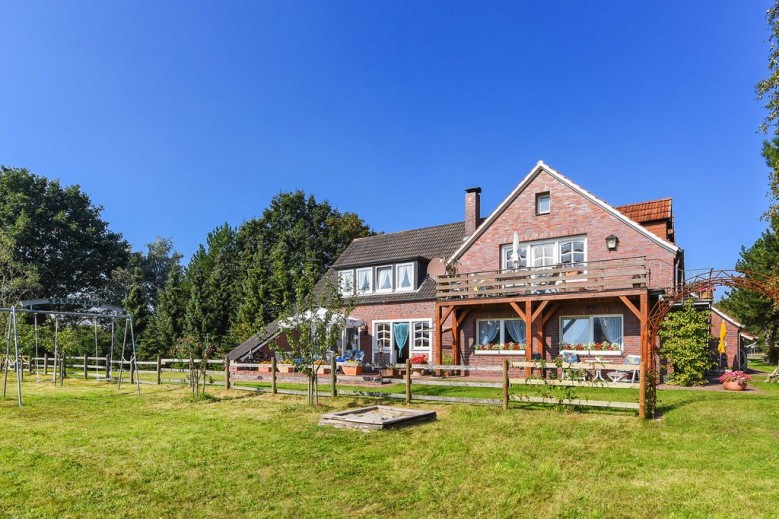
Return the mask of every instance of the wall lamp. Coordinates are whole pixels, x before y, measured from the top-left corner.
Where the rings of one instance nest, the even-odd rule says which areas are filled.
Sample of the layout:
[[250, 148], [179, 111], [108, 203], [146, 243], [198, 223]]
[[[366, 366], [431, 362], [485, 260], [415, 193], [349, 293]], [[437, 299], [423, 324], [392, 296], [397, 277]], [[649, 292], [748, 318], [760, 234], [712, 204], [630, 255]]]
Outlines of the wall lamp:
[[616, 235], [612, 234], [605, 238], [606, 242], [607, 249], [610, 251], [614, 251], [618, 248], [619, 239]]

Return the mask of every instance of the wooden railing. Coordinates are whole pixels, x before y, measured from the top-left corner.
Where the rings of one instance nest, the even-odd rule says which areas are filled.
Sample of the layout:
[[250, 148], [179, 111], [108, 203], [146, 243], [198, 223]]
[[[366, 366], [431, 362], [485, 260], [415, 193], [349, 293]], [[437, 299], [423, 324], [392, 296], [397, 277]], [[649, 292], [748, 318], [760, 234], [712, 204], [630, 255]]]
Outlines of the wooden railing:
[[649, 271], [644, 257], [629, 258], [588, 262], [573, 266], [561, 266], [467, 273], [441, 276], [437, 278], [437, 298], [446, 300], [558, 294], [582, 292], [601, 292], [644, 288], [648, 286]]

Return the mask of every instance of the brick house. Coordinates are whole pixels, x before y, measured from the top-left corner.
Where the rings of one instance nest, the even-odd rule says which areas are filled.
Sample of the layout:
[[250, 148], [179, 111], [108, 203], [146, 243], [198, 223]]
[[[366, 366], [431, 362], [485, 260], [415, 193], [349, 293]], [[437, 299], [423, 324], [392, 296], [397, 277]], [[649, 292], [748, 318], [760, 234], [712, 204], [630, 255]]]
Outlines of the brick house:
[[722, 324], [724, 323], [726, 332], [725, 335], [725, 353], [722, 357], [722, 365], [723, 369], [743, 370], [747, 368], [746, 346], [756, 340], [756, 337], [746, 332], [744, 326], [733, 318], [715, 306], [711, 306], [710, 331], [712, 337], [709, 346], [712, 351], [717, 352]]
[[[628, 355], [642, 355], [641, 332], [652, 304], [683, 280], [684, 254], [675, 242], [671, 199], [666, 199], [618, 207], [609, 205], [540, 161], [492, 213], [482, 217], [479, 188], [466, 189], [464, 222], [355, 239], [322, 278], [337, 283], [344, 294], [355, 297], [356, 306], [351, 316], [362, 324], [344, 330], [341, 350], [363, 350], [365, 361], [375, 365], [402, 361], [410, 356], [425, 355], [437, 364], [448, 354], [454, 364], [499, 365], [504, 357], [513, 360], [555, 357], [567, 351], [584, 358], [605, 357], [610, 362], [620, 362]], [[266, 348], [270, 340], [284, 342], [276, 323], [270, 324], [262, 341], [254, 336], [228, 354], [232, 360], [249, 360]]]

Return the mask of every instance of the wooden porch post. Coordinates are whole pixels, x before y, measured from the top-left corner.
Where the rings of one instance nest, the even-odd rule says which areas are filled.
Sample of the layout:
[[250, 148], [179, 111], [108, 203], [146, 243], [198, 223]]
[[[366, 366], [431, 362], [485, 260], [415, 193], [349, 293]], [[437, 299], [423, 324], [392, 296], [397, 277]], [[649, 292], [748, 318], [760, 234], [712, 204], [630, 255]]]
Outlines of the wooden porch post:
[[654, 354], [654, 350], [653, 345], [650, 345], [647, 336], [648, 312], [648, 292], [643, 292], [640, 296], [640, 322], [642, 354], [641, 356], [639, 410], [639, 417], [643, 419], [647, 417], [646, 401], [647, 385], [647, 370], [652, 364], [652, 358]]
[[[442, 343], [443, 331], [442, 333], [443, 322], [441, 318], [441, 314], [442, 308], [440, 304], [436, 302], [435, 311], [435, 341], [434, 360], [433, 364], [442, 364]], [[440, 370], [436, 370], [436, 374], [440, 375]]]
[[[526, 329], [526, 359], [528, 362], [532, 362], [533, 349], [532, 338], [533, 340], [532, 326], [533, 322], [532, 317], [532, 301], [528, 299], [525, 303], [525, 308], [524, 317]], [[532, 374], [532, 368], [525, 368], [525, 378], [529, 378]]]
[[451, 312], [452, 318], [452, 362], [455, 366], [460, 364], [459, 339], [459, 324], [458, 320], [457, 311], [456, 309]]

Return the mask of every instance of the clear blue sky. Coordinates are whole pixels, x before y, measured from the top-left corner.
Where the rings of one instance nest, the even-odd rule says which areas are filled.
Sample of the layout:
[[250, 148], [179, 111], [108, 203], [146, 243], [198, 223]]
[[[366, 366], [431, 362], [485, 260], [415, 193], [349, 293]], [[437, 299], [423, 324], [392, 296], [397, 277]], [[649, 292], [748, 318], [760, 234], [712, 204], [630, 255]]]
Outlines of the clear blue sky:
[[275, 193], [300, 188], [364, 218], [376, 230], [389, 232], [462, 220], [464, 187], [482, 186], [484, 214], [492, 210], [540, 158], [613, 205], [672, 195], [679, 243], [687, 252], [687, 267], [732, 267], [742, 244], [751, 244], [766, 226], [758, 218], [767, 205], [767, 172], [760, 154], [762, 137], [756, 130], [765, 112], [754, 98], [754, 84], [767, 74], [766, 1], [650, 2], [480, 2], [323, 1], [319, 2], [0, 1], [0, 162], [81, 186], [103, 210], [111, 226], [139, 249], [158, 236], [172, 237], [178, 249], [188, 257], [213, 227], [226, 221], [235, 225], [260, 214]]

